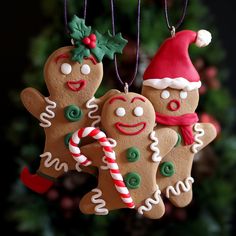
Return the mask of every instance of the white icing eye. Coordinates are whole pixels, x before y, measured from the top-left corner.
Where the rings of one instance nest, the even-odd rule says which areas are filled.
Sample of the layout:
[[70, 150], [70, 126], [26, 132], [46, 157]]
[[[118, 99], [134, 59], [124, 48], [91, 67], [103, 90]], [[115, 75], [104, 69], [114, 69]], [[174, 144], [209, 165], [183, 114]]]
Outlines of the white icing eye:
[[186, 99], [188, 94], [187, 95], [187, 91], [181, 91], [180, 94], [180, 98], [182, 99]]
[[170, 92], [167, 90], [163, 90], [161, 94], [161, 98], [166, 99], [168, 99], [170, 95]]
[[142, 116], [144, 112], [142, 107], [136, 107], [134, 110], [134, 115], [138, 117]]
[[90, 73], [91, 69], [89, 65], [85, 64], [81, 67], [81, 73], [85, 75], [88, 75]]
[[66, 75], [70, 74], [72, 70], [72, 66], [71, 65], [67, 63], [63, 63], [61, 66], [61, 72], [65, 75]]
[[117, 111], [115, 111], [117, 116], [121, 117], [125, 116], [126, 112], [124, 108], [122, 107], [120, 107], [115, 110]]

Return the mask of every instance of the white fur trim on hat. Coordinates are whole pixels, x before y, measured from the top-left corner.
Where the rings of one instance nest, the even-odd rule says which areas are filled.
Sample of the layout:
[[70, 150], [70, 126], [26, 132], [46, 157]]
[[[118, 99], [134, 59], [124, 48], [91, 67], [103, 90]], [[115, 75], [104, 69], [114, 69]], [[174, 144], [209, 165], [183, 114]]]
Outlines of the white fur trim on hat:
[[196, 43], [195, 41], [196, 46], [200, 47], [204, 47], [208, 45], [208, 43], [209, 45], [212, 39], [212, 36], [210, 32], [206, 30], [202, 30], [204, 29], [200, 30], [197, 32], [197, 36]]
[[191, 91], [197, 89], [201, 87], [201, 81], [195, 82], [191, 82], [186, 79], [182, 77], [177, 77], [179, 78], [170, 78], [154, 79], [150, 79], [144, 80], [143, 85], [145, 86], [149, 86], [160, 90], [165, 89], [168, 87], [175, 89], [181, 89], [187, 91]]

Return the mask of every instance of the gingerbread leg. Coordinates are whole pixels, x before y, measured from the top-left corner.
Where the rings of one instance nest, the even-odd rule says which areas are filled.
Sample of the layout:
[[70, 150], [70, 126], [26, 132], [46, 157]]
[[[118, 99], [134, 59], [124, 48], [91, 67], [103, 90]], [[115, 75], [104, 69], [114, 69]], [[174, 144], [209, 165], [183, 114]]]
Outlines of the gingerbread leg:
[[148, 198], [144, 201], [143, 205], [139, 206], [137, 210], [139, 214], [143, 215], [148, 218], [153, 219], [157, 219], [161, 218], [164, 215], [165, 211], [165, 207], [163, 201], [161, 197], [161, 190], [160, 192], [158, 185], [156, 192], [151, 196], [153, 197]]
[[108, 210], [106, 207], [106, 203], [104, 199], [103, 200], [102, 192], [99, 188], [95, 188], [84, 196], [80, 202], [80, 204], [79, 206], [82, 213], [87, 214], [106, 215], [110, 212]]
[[168, 186], [166, 189], [166, 196], [175, 206], [180, 207], [184, 207], [188, 205], [191, 202], [192, 198], [192, 184], [194, 181], [195, 180], [191, 177], [187, 177], [184, 181], [179, 181], [174, 185], [176, 186]]

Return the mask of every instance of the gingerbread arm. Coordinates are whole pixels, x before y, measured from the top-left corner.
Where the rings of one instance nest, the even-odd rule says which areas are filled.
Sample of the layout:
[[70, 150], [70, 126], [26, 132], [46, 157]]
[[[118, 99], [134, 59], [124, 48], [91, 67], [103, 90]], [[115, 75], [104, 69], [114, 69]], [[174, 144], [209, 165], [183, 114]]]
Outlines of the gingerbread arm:
[[25, 107], [32, 115], [38, 119], [40, 119], [40, 114], [45, 110], [46, 104], [44, 96], [34, 88], [27, 88], [22, 91], [20, 96], [21, 100]]
[[160, 156], [163, 157], [169, 153], [174, 147], [176, 144], [178, 140], [178, 136], [176, 132], [172, 129], [168, 128], [160, 128], [155, 131], [155, 134], [158, 140], [158, 146], [163, 148], [160, 149]]
[[89, 144], [81, 147], [80, 149], [82, 154], [88, 158], [88, 159], [92, 161], [92, 166], [100, 167], [101, 166], [105, 165], [102, 159], [104, 155], [102, 148], [99, 144], [95, 142], [96, 143]]
[[195, 134], [194, 133], [195, 144], [193, 144], [192, 149], [193, 152], [195, 153], [201, 150], [211, 142], [215, 139], [217, 134], [216, 129], [214, 125], [210, 123], [198, 123], [194, 125], [193, 129]]

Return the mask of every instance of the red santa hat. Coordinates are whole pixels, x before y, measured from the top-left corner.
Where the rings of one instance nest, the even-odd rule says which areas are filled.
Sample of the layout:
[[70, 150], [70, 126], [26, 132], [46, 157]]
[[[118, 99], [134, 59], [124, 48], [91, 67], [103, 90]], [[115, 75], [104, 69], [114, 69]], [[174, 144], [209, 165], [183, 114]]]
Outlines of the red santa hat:
[[185, 30], [179, 32], [173, 37], [167, 39], [161, 46], [149, 65], [144, 73], [143, 82], [143, 86], [150, 86], [157, 89], [164, 89], [168, 87], [176, 89], [180, 89], [184, 90], [189, 91], [200, 88], [201, 84], [200, 77], [197, 71], [193, 65], [190, 58], [188, 53], [188, 49], [190, 44], [195, 43], [199, 47], [205, 47], [210, 43], [212, 38], [210, 32], [204, 30], [200, 30], [196, 32], [189, 30]]

